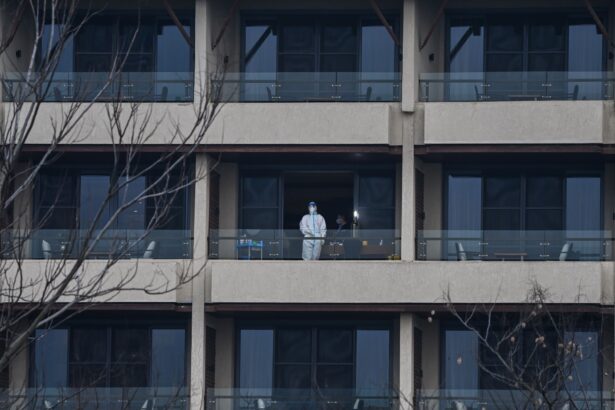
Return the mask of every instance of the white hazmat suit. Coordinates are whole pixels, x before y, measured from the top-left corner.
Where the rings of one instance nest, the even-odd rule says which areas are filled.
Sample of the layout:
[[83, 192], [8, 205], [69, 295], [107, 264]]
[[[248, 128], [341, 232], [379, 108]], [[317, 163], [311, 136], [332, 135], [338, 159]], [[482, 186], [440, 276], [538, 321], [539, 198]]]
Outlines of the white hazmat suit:
[[[303, 243], [302, 256], [303, 260], [318, 260], [320, 257], [322, 247], [327, 230], [324, 217], [315, 211], [308, 214], [304, 215], [300, 223], [300, 230], [304, 237]], [[320, 239], [309, 239], [311, 238], [322, 238]]]

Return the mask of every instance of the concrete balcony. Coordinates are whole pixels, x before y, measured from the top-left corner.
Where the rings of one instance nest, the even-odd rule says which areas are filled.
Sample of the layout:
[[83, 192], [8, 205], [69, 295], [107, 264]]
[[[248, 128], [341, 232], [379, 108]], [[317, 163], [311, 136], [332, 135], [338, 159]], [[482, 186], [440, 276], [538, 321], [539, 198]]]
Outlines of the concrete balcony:
[[449, 289], [452, 300], [456, 303], [498, 303], [509, 304], [525, 302], [533, 280], [549, 290], [553, 303], [580, 303], [593, 304], [613, 304], [613, 262], [492, 262], [482, 261], [450, 262], [420, 261], [412, 262], [390, 261], [315, 261], [311, 262], [275, 261], [211, 261], [207, 264], [208, 284], [207, 302], [214, 304], [275, 304], [279, 303], [302, 304], [422, 304], [443, 303], [444, 292]]

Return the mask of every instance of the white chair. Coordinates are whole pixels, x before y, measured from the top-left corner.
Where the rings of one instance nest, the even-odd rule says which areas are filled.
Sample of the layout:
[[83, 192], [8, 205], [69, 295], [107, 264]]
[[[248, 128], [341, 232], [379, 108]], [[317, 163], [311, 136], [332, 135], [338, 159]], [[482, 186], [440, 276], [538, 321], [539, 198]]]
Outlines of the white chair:
[[151, 241], [148, 245], [143, 255], [143, 258], [147, 259], [151, 259], [156, 248], [156, 241]]
[[[44, 402], [43, 403], [46, 410], [50, 410], [54, 408], [54, 405], [48, 400], [44, 400]], [[42, 241], [45, 242], [47, 241]]]
[[561, 408], [561, 410], [569, 410], [571, 409], [570, 402], [566, 402]]
[[559, 261], [566, 261], [572, 248], [573, 244], [570, 242], [566, 242], [563, 246], [560, 252], [559, 259]]
[[353, 406], [353, 410], [363, 410], [364, 406], [364, 403], [362, 399], [359, 399], [357, 398], [354, 403]]
[[461, 401], [456, 400], [452, 403], [454, 404], [454, 409], [457, 410], [468, 410], [466, 404]]
[[49, 242], [45, 240], [42, 240], [42, 250], [44, 259], [52, 259], [52, 251], [51, 246]]
[[264, 400], [260, 398], [256, 400], [255, 406], [257, 410], [262, 410], [266, 409], [266, 405]]
[[459, 242], [455, 242], [455, 246], [457, 254], [457, 260], [460, 261], [467, 261], [467, 254], [463, 247], [463, 245]]
[[148, 409], [149, 401], [150, 400], [145, 400], [145, 401], [141, 407], [141, 410], [146, 410]]

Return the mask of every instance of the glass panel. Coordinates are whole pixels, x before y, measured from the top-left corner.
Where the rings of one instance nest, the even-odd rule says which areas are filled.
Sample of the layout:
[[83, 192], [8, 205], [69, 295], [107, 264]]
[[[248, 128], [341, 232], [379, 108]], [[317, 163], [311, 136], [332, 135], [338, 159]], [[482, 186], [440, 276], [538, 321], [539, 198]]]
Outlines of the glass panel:
[[[283, 54], [279, 56], [279, 64], [280, 72], [297, 72], [301, 73], [306, 72], [315, 72], [315, 62], [313, 54]], [[282, 87], [287, 87], [292, 84], [283, 84]]]
[[385, 27], [378, 23], [374, 22], [363, 22], [361, 36], [361, 72], [367, 72], [386, 73], [395, 71], [395, 45]]
[[561, 230], [563, 226], [563, 221], [562, 210], [559, 209], [555, 210], [529, 209], [526, 212], [526, 223], [525, 230]]
[[[178, 27], [171, 21], [158, 22], [156, 45], [156, 72], [181, 72], [183, 73], [192, 71], [191, 60], [191, 49], [180, 32]], [[184, 21], [183, 26], [185, 31], [190, 35], [192, 30], [190, 25]]]
[[386, 396], [389, 391], [389, 372], [390, 355], [389, 351], [390, 343], [388, 330], [357, 330], [356, 335], [356, 374], [355, 378], [356, 390], [356, 395], [363, 395]]
[[521, 228], [520, 219], [520, 209], [485, 209], [483, 212], [483, 229], [487, 231], [492, 230], [518, 230]]
[[[268, 209], [254, 209], [244, 208], [243, 213], [242, 228], [246, 230], [253, 230], [276, 229], [278, 225], [278, 208]], [[250, 232], [250, 236], [256, 236], [257, 232]]]
[[104, 328], [75, 328], [71, 330], [70, 345], [70, 360], [73, 362], [105, 362], [107, 359], [107, 330]]
[[[566, 57], [564, 53], [552, 53], [544, 54], [534, 53], [530, 53], [528, 57], [528, 71], [566, 71]], [[551, 86], [557, 87], [559, 84], [556, 83]]]
[[478, 360], [478, 341], [477, 337], [472, 331], [460, 330], [445, 330], [444, 375], [444, 388], [454, 390], [473, 390], [478, 388], [478, 377], [479, 373]]
[[571, 370], [571, 373], [567, 379], [566, 388], [570, 391], [572, 396], [582, 399], [587, 392], [594, 392], [599, 391], [601, 387], [601, 383], [599, 375], [600, 365], [600, 352], [599, 347], [598, 332], [592, 331], [580, 331], [572, 332], [566, 331], [565, 336], [566, 346], [571, 341], [574, 351], [573, 355], [574, 364], [567, 368]]
[[[311, 364], [299, 365], [285, 365], [277, 364], [275, 371], [275, 387], [279, 389], [309, 389], [311, 386]], [[292, 396], [294, 392], [288, 391], [283, 392]]]
[[69, 370], [70, 385], [73, 387], [82, 387], [86, 388], [93, 387], [102, 387], [106, 386], [107, 368], [105, 364], [71, 364]]
[[[359, 228], [366, 230], [392, 230], [395, 226], [395, 211], [393, 207], [380, 209], [376, 208], [369, 208], [361, 207], [358, 209], [359, 213]], [[390, 232], [392, 235], [393, 231]]]
[[328, 22], [323, 25], [321, 35], [321, 53], [356, 53], [356, 48], [357, 36], [355, 24], [352, 22]]
[[[144, 229], [146, 226], [146, 213], [145, 200], [142, 199], [135, 202], [119, 214], [117, 220], [118, 226], [124, 229]], [[136, 178], [130, 178], [130, 183], [126, 177], [119, 184], [124, 186], [119, 191], [117, 202], [118, 208], [128, 205], [140, 197], [144, 195], [146, 187], [146, 178], [144, 176]], [[164, 209], [165, 204], [160, 204], [159, 212]]]
[[[486, 70], [489, 72], [518, 72], [523, 70], [523, 54], [512, 54], [508, 53], [504, 54], [498, 54], [487, 54], [486, 59]], [[506, 80], [501, 75], [498, 79], [500, 81]], [[498, 86], [502, 87], [505, 86], [501, 84]]]
[[121, 53], [139, 54], [144, 53], [151, 54], [154, 50], [155, 28], [154, 22], [151, 18], [145, 17], [134, 17], [122, 16], [119, 20], [119, 29], [118, 48]]
[[133, 364], [117, 363], [112, 365], [111, 369], [110, 382], [110, 387], [140, 387], [147, 386], [148, 364]]
[[88, 52], [111, 53], [113, 48], [113, 33], [115, 26], [114, 20], [107, 17], [93, 16], [77, 31], [75, 48], [77, 53]]
[[448, 179], [447, 220], [449, 230], [481, 230], [482, 186], [482, 180], [480, 177], [466, 176], [456, 176], [450, 175]]
[[561, 207], [563, 200], [563, 193], [562, 180], [560, 177], [552, 176], [531, 176], [527, 178], [526, 195], [527, 206], [532, 207]]
[[484, 203], [486, 207], [520, 207], [520, 191], [521, 189], [519, 177], [485, 177], [484, 180], [485, 201]]
[[308, 24], [297, 22], [289, 22], [282, 25], [280, 40], [280, 52], [313, 52], [315, 48], [315, 32], [313, 24]]
[[281, 329], [277, 331], [276, 338], [276, 362], [283, 362], [296, 363], [303, 362], [310, 362], [311, 358], [311, 329]]
[[367, 176], [361, 175], [359, 183], [359, 207], [390, 207], [394, 206], [395, 196], [394, 183], [393, 178], [385, 176]]
[[568, 29], [568, 70], [573, 72], [586, 71], [602, 71], [604, 67], [604, 42], [603, 37], [594, 22], [589, 19], [574, 19], [570, 21]]
[[68, 329], [38, 329], [35, 334], [36, 340], [35, 344], [34, 373], [34, 383], [36, 387], [55, 388], [67, 387], [68, 365]]
[[473, 19], [456, 19], [451, 22], [449, 35], [450, 37], [449, 63], [451, 72], [483, 72], [484, 45], [483, 32], [484, 34], [482, 21]]
[[150, 385], [154, 386], [163, 387], [177, 387], [186, 385], [186, 372], [185, 368], [186, 354], [185, 350], [186, 346], [185, 333], [185, 329], [152, 329], [152, 344]]
[[241, 329], [240, 334], [239, 373], [239, 382], [242, 390], [242, 394], [249, 394], [248, 389], [271, 389], [273, 380], [273, 351], [274, 333], [272, 329]]
[[318, 332], [318, 362], [339, 363], [351, 363], [353, 359], [353, 332], [350, 330], [328, 329], [320, 329]]
[[148, 360], [149, 354], [149, 331], [146, 329], [114, 329], [112, 333], [112, 351], [111, 360], [115, 362], [144, 362]]
[[277, 71], [277, 34], [273, 27], [273, 23], [247, 22], [245, 28], [245, 51], [244, 61], [246, 73], [273, 73]]
[[[344, 54], [327, 54], [321, 55], [320, 59], [321, 71], [326, 72], [335, 72], [348, 73], [356, 71], [356, 57], [354, 54], [350, 55]], [[327, 82], [323, 82], [321, 85], [323, 90], [325, 90], [329, 93], [332, 93], [331, 88], [331, 84]]]
[[317, 388], [322, 389], [351, 389], [353, 386], [353, 365], [318, 365], [316, 369], [316, 378]]
[[601, 229], [601, 178], [596, 176], [581, 176], [577, 177], [568, 177], [566, 180], [566, 230], [592, 230], [596, 231]]
[[56, 47], [61, 34], [65, 39], [59, 58], [57, 62], [56, 69], [57, 73], [70, 72], [74, 71], [73, 64], [74, 42], [73, 37], [67, 38], [64, 32], [66, 29], [64, 25], [52, 24], [46, 24], [42, 33], [41, 46], [41, 53], [42, 59], [48, 58], [51, 51]]
[[[504, 19], [491, 21], [488, 26], [487, 45], [487, 51], [502, 51], [506, 52], [513, 51], [522, 51], [523, 47], [524, 27], [522, 23], [517, 23], [509, 22]], [[511, 18], [512, 21], [515, 18]]]
[[104, 205], [104, 209], [99, 218], [96, 222], [98, 227], [102, 227], [109, 219], [111, 215], [108, 197], [110, 182], [109, 176], [101, 175], [81, 175], [80, 198], [80, 221], [82, 229], [89, 229], [95, 222], [97, 214]]
[[242, 203], [244, 207], [277, 207], [278, 203], [278, 177], [244, 177], [243, 180]]
[[[553, 21], [551, 22], [532, 22], [529, 28], [529, 51], [564, 51], [565, 47], [565, 38], [564, 21]], [[546, 20], [544, 17], [542, 20]]]

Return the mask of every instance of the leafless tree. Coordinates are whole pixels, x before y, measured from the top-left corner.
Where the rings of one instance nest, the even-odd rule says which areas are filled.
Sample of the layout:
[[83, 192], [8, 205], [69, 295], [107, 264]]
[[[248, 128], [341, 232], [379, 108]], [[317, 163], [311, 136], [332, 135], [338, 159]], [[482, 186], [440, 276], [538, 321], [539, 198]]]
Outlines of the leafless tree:
[[[125, 292], [160, 294], [172, 292], [186, 285], [203, 269], [202, 262], [189, 259], [177, 264], [176, 272], [163, 272], [149, 264], [145, 270], [137, 259], [128, 265], [119, 262], [136, 255], [142, 255], [151, 235], [169, 221], [174, 200], [207, 176], [216, 161], [210, 161], [207, 166], [194, 166], [195, 151], [205, 142], [210, 127], [221, 107], [220, 94], [225, 68], [209, 74], [198, 73], [190, 115], [179, 118], [173, 112], [143, 103], [143, 96], [153, 96], [156, 92], [148, 81], [138, 84], [141, 94], [131, 98], [124, 93], [125, 64], [135, 46], [140, 27], [136, 27], [127, 43], [119, 46], [108, 71], [76, 74], [72, 81], [71, 98], [57, 104], [47, 103], [61, 99], [56, 86], [63, 80], [57, 66], [66, 46], [103, 8], [81, 0], [5, 0], [0, 3], [0, 74], [2, 82], [0, 120], [0, 372], [6, 372], [11, 361], [32, 343], [35, 329], [50, 328], [98, 303], [108, 301]], [[65, 148], [73, 144], [88, 143], [95, 133], [98, 143], [107, 146], [109, 183], [95, 209], [89, 209], [90, 220], [81, 220], [77, 214], [64, 232], [62, 249], [42, 249], [42, 259], [33, 263], [32, 254], [41, 241], [40, 235], [62, 199], [62, 189], [58, 190], [54, 203], [33, 215], [31, 207], [34, 192], [44, 170], [65, 156]], [[115, 233], [123, 215], [144, 203], [148, 203], [148, 216], [144, 227], [120, 238]], [[165, 149], [154, 154], [148, 152], [147, 146], [154, 144], [164, 144]], [[148, 180], [146, 186], [134, 183], [146, 176]], [[95, 125], [88, 125], [88, 119], [95, 118]], [[38, 143], [36, 153], [28, 149]], [[115, 204], [110, 213], [109, 203]], [[98, 260], [92, 264], [94, 254]]]
[[484, 390], [482, 397], [475, 397], [468, 392], [455, 396], [454, 392], [448, 392], [442, 397], [422, 398], [421, 408], [439, 408], [445, 403], [455, 409], [481, 408], [516, 409], [554, 409], [561, 410], [602, 408], [602, 375], [595, 374], [597, 385], [591, 382], [582, 368], [585, 361], [610, 357], [604, 353], [613, 348], [609, 343], [601, 344], [593, 334], [584, 330], [592, 329], [600, 336], [604, 335], [603, 318], [559, 308], [553, 302], [547, 289], [532, 280], [526, 301], [513, 313], [500, 311], [497, 303], [481, 305], [462, 305], [454, 302], [449, 291], [444, 292], [443, 298], [446, 305], [446, 311], [442, 313], [453, 317], [461, 329], [469, 332], [477, 339], [478, 351], [474, 357], [456, 357], [458, 366], [467, 361], [477, 364], [483, 378], [489, 379], [489, 383], [493, 388]]

